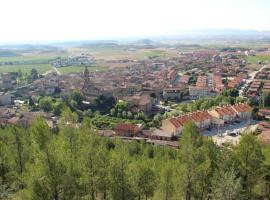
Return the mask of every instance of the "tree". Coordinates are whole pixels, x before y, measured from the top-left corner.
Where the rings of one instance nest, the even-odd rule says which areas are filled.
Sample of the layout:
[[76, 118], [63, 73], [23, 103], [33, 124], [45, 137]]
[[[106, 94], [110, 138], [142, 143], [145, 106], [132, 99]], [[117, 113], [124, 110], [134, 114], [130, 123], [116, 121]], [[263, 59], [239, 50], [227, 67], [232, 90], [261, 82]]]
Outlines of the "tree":
[[266, 107], [270, 106], [270, 93], [268, 92], [262, 92], [261, 97], [259, 102], [259, 106], [262, 107]]
[[115, 200], [130, 200], [134, 199], [134, 194], [132, 190], [131, 189], [130, 179], [128, 173], [127, 175], [128, 161], [125, 155], [121, 152], [118, 154], [114, 154], [111, 160], [112, 161], [111, 166], [111, 189], [112, 199]]
[[78, 90], [74, 90], [71, 94], [71, 99], [72, 99], [78, 104], [76, 105], [81, 105], [83, 100], [84, 99], [82, 94], [81, 91]]
[[31, 96], [30, 96], [28, 101], [28, 105], [32, 108], [35, 108], [35, 104]]
[[127, 112], [125, 111], [122, 112], [122, 117], [125, 118], [127, 118]]
[[199, 151], [199, 147], [203, 146], [202, 145], [202, 137], [199, 133], [194, 123], [189, 123], [185, 125], [182, 132], [182, 136], [180, 140], [180, 145], [181, 147], [179, 151], [180, 167], [179, 172], [180, 178], [181, 192], [183, 196], [183, 199], [190, 200], [195, 197], [195, 189], [196, 181], [195, 177], [197, 176], [196, 171], [196, 166], [198, 165], [196, 157], [198, 156]]
[[134, 169], [131, 170], [131, 174], [133, 174], [133, 187], [135, 188], [135, 192], [138, 197], [139, 200], [144, 196], [146, 200], [150, 197], [152, 197], [156, 188], [156, 177], [153, 171], [149, 166], [147, 163], [139, 163], [139, 164], [134, 166]]
[[36, 69], [34, 68], [32, 69], [31, 70], [30, 77], [31, 81], [33, 81], [37, 79], [38, 79], [38, 73]]
[[133, 119], [133, 115], [129, 110], [127, 114], [128, 119]]
[[61, 113], [65, 106], [65, 103], [60, 99], [58, 99], [53, 105], [53, 113], [58, 116], [62, 114]]
[[117, 115], [116, 114], [116, 112], [115, 108], [112, 108], [110, 111], [110, 115], [113, 116]]
[[240, 178], [237, 178], [236, 174], [234, 170], [229, 170], [226, 172], [217, 172], [217, 173], [213, 179], [212, 182], [212, 195], [211, 195], [214, 200], [227, 200], [240, 199], [240, 195], [242, 190], [240, 180]]
[[162, 115], [159, 113], [157, 114], [153, 117], [153, 121], [155, 125], [156, 126], [160, 126], [160, 124], [162, 120]]
[[222, 96], [223, 95], [227, 97], [238, 97], [239, 95], [239, 91], [237, 89], [233, 88], [231, 89], [226, 89], [222, 92]]
[[215, 161], [217, 158], [217, 150], [216, 146], [212, 141], [208, 139], [203, 137], [198, 131], [196, 125], [193, 123], [189, 123], [183, 126], [182, 136], [180, 140], [179, 161], [179, 179], [181, 187], [181, 191], [183, 198], [187, 200], [194, 199], [207, 199], [207, 198], [211, 191], [211, 184], [210, 180], [214, 173], [214, 170], [217, 166]]
[[11, 187], [10, 189], [7, 185], [3, 184], [0, 184], [0, 200], [7, 200], [11, 199], [12, 193]]
[[34, 143], [32, 144], [36, 146], [41, 150], [45, 150], [47, 147], [49, 143], [49, 142], [52, 138], [51, 131], [50, 133], [49, 127], [47, 123], [42, 117], [38, 117], [35, 121], [33, 125], [31, 127], [29, 131], [30, 131], [30, 133], [31, 141]]
[[239, 173], [241, 174], [242, 180], [242, 185], [246, 195], [247, 195], [247, 198], [251, 199], [255, 196], [252, 194], [252, 190], [254, 186], [258, 183], [262, 174], [261, 164], [263, 160], [263, 157], [260, 145], [256, 137], [251, 134], [246, 134], [241, 137], [239, 144], [236, 149], [235, 153], [237, 159], [239, 163], [238, 168]]
[[39, 107], [46, 112], [52, 111], [53, 105], [53, 103], [51, 97], [44, 97], [40, 99], [39, 102]]
[[173, 195], [175, 191], [175, 187], [173, 178], [175, 174], [174, 173], [174, 169], [172, 167], [173, 164], [171, 162], [170, 164], [163, 168], [162, 172], [161, 173], [161, 190], [163, 194], [164, 200], [168, 200], [172, 199]]

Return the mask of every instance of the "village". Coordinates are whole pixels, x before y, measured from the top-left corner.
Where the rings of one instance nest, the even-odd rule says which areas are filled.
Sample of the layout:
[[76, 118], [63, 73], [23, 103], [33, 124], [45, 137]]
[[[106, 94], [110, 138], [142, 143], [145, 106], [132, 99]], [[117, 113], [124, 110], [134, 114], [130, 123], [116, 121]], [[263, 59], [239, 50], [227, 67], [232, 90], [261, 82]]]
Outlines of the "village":
[[[97, 121], [92, 122], [95, 129], [101, 136], [122, 138], [124, 140], [144, 140], [149, 143], [160, 145], [167, 145], [178, 148], [177, 138], [181, 137], [181, 132], [184, 125], [193, 121], [202, 134], [213, 138], [216, 143], [221, 146], [228, 142], [237, 144], [242, 133], [253, 130], [266, 143], [270, 143], [270, 124], [267, 120], [270, 112], [267, 107], [270, 102], [269, 92], [270, 62], [258, 62], [256, 67], [250, 68], [246, 60], [247, 56], [255, 56], [257, 51], [251, 49], [243, 50], [237, 48], [233, 50], [198, 50], [190, 52], [181, 52], [175, 57], [134, 60], [110, 60], [109, 63], [120, 63], [126, 67], [101, 71], [90, 71], [92, 62], [85, 57], [80, 56], [65, 60], [60, 60], [52, 64], [55, 68], [68, 66], [78, 62], [86, 67], [83, 73], [72, 73], [62, 74], [57, 71], [51, 71], [45, 74], [40, 74], [29, 83], [22, 85], [18, 85], [14, 73], [2, 73], [0, 77], [0, 122], [2, 126], [14, 124], [28, 128], [38, 116], [44, 117], [51, 128], [56, 128], [61, 114], [54, 111], [54, 106], [41, 106], [41, 102], [49, 103], [45, 101], [47, 96], [55, 104], [64, 101], [66, 97], [75, 92], [79, 93], [79, 100], [75, 98], [71, 100], [70, 107], [81, 118], [87, 115]], [[191, 106], [202, 100], [206, 104], [214, 99], [218, 99], [214, 104], [188, 110], [180, 107]], [[99, 125], [98, 118], [110, 120], [107, 124]], [[269, 52], [267, 48], [259, 51]]]

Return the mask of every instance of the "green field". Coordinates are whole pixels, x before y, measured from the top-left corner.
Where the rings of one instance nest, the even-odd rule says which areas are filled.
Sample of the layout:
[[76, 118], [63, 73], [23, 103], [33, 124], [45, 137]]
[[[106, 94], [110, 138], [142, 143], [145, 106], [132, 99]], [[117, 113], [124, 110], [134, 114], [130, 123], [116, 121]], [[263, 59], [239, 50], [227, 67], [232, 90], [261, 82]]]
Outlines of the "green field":
[[56, 54], [58, 55], [30, 55], [22, 56], [6, 57], [0, 57], [0, 62], [25, 62], [34, 61], [32, 62], [37, 61], [35, 62], [39, 61], [42, 61], [47, 62], [55, 59], [59, 57], [63, 57], [66, 55], [64, 54], [58, 54], [60, 55]]
[[[85, 68], [84, 66], [70, 66], [68, 67], [64, 67], [58, 68], [59, 72], [64, 74], [68, 73], [77, 72], [82, 72], [86, 69]], [[88, 70], [91, 71], [105, 71], [109, 69], [107, 67], [93, 66], [92, 67], [88, 67]]]
[[250, 64], [257, 64], [258, 61], [262, 61], [262, 62], [266, 61], [270, 61], [270, 55], [258, 55], [254, 56], [248, 56], [247, 58], [247, 62]]
[[45, 73], [45, 72], [50, 70], [52, 69], [50, 64], [34, 64], [32, 65], [0, 65], [0, 73], [13, 72], [18, 72], [20, 69], [22, 72], [23, 73], [30, 73], [31, 69], [35, 68], [40, 74]]

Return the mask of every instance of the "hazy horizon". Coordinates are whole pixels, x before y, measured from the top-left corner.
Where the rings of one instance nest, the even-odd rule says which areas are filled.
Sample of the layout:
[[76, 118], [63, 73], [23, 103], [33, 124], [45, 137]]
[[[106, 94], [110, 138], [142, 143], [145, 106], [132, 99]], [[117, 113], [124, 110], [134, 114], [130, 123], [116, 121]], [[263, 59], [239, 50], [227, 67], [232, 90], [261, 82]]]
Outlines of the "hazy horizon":
[[0, 3], [2, 9], [0, 13], [0, 22], [1, 26], [0, 37], [0, 43], [33, 42], [93, 40], [156, 36], [161, 36], [175, 32], [202, 29], [234, 29], [245, 30], [270, 31], [270, 1], [264, 0], [251, 1], [247, 2], [243, 0], [234, 1], [232, 0], [223, 1], [219, 0], [206, 0], [202, 1], [194, 0], [178, 0], [156, 1], [150, 0], [146, 1], [140, 0], [135, 1], [121, 0], [110, 1], [102, 0], [72, 0], [68, 1], [60, 0], [56, 1], [50, 0], [45, 1], [37, 0], [8, 0]]

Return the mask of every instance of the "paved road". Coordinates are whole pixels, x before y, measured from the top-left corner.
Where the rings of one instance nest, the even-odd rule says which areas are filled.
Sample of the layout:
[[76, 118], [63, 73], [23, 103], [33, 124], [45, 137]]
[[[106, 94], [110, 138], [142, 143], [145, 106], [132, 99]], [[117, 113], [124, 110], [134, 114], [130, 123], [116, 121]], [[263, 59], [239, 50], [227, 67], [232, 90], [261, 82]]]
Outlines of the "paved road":
[[248, 121], [244, 121], [240, 123], [238, 123], [230, 124], [218, 129], [214, 129], [210, 130], [211, 131], [206, 130], [202, 132], [205, 136], [211, 136], [222, 135], [226, 135], [226, 132], [236, 131], [240, 132], [244, 132], [249, 127], [253, 125], [259, 124], [258, 123], [258, 121], [254, 120], [250, 120]]
[[55, 67], [53, 67], [54, 71], [57, 71], [55, 72], [59, 75], [61, 75], [61, 72]]
[[50, 73], [55, 72], [59, 75], [61, 75], [61, 73], [57, 68], [53, 67], [52, 66], [52, 70], [47, 71], [43, 74], [41, 74], [45, 76]]
[[[265, 68], [269, 66], [265, 65], [263, 66], [259, 69], [259, 70], [251, 72], [249, 75], [250, 78], [246, 79], [245, 84], [245, 89], [247, 87], [247, 84], [251, 83], [255, 78], [257, 74], [258, 73], [264, 69]], [[242, 97], [243, 97], [244, 90], [243, 92], [244, 89], [240, 89], [239, 92], [239, 96]]]

